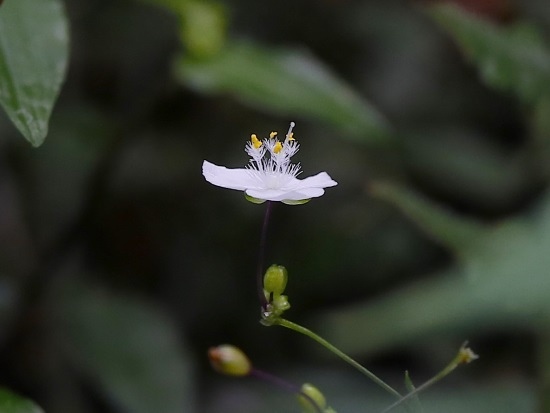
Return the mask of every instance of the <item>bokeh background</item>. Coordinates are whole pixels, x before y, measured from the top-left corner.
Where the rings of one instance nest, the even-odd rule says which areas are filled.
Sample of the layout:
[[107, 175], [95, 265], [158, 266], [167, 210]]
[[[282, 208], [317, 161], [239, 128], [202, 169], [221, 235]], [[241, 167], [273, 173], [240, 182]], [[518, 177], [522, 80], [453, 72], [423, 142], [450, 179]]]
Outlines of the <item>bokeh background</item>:
[[201, 176], [201, 161], [242, 168], [248, 161], [243, 149], [250, 134], [284, 133], [293, 120], [304, 177], [325, 170], [340, 184], [304, 206], [275, 205], [270, 225], [266, 261], [288, 267], [289, 319], [311, 327], [402, 391], [405, 369], [418, 386], [446, 365], [466, 339], [481, 358], [461, 368], [420, 396], [426, 412], [550, 412], [550, 259], [550, 199], [546, 193], [549, 180], [550, 104], [550, 8], [545, 0], [490, 0], [443, 2], [326, 0], [261, 1], [157, 0], [73, 0], [64, 2], [70, 29], [70, 62], [44, 145], [33, 150], [3, 113], [0, 119], [0, 383], [38, 402], [47, 412], [212, 413], [299, 412], [295, 398], [268, 383], [220, 376], [211, 370], [205, 353], [210, 346], [229, 342], [242, 348], [257, 367], [299, 384], [310, 381], [320, 388], [337, 412], [379, 412], [393, 399], [316, 343], [286, 329], [260, 326], [255, 277], [259, 236], [265, 206], [248, 203], [241, 193], [211, 186]]

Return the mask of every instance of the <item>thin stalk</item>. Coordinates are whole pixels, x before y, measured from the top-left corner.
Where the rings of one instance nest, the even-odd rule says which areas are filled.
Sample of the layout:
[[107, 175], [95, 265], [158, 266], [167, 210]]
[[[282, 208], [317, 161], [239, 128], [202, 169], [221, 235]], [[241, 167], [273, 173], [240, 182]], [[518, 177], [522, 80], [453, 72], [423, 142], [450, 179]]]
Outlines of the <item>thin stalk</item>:
[[450, 373], [456, 368], [458, 364], [449, 365], [435, 376], [430, 379], [410, 392], [394, 403], [382, 411], [382, 413], [386, 413], [408, 400], [415, 395], [429, 387], [437, 382], [442, 379]]
[[375, 383], [391, 394], [396, 397], [401, 398], [401, 394], [394, 389], [373, 373], [357, 362], [349, 356], [321, 337], [310, 330], [304, 327], [283, 318], [280, 318], [274, 323], [290, 329], [307, 336], [320, 344], [330, 351], [355, 368]]
[[386, 413], [398, 406], [415, 395], [436, 383], [445, 377], [462, 364], [467, 364], [477, 359], [479, 357], [468, 347], [466, 341], [462, 346], [453, 360], [438, 373], [433, 377], [415, 389], [404, 396], [399, 400], [382, 411], [382, 413]]
[[262, 309], [266, 309], [267, 302], [263, 290], [263, 275], [265, 255], [267, 240], [267, 234], [268, 226], [272, 209], [273, 202], [269, 201], [265, 201], [267, 203], [261, 232], [260, 241], [259, 253], [258, 257], [257, 278], [257, 287], [258, 297], [261, 304]]

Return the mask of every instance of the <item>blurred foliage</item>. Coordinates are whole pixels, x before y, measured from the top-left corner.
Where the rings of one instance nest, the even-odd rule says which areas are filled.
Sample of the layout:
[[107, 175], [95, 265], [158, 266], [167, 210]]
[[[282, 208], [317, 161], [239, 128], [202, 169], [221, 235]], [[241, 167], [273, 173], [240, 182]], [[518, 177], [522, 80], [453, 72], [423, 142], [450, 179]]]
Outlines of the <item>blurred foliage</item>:
[[224, 44], [226, 36], [227, 16], [227, 11], [223, 4], [218, 2], [201, 0], [144, 0], [144, 1], [164, 7], [174, 13], [178, 18], [180, 40], [187, 50], [185, 52], [199, 58], [207, 58], [214, 55], [220, 51]]
[[5, 389], [0, 389], [0, 411], [7, 413], [41, 413], [44, 411], [41, 409], [32, 402], [17, 395]]
[[185, 58], [178, 62], [177, 73], [182, 82], [202, 92], [229, 92], [250, 105], [263, 108], [288, 116], [308, 115], [334, 125], [351, 137], [361, 140], [377, 142], [389, 140], [388, 126], [379, 113], [327, 70], [320, 62], [305, 53], [297, 51], [275, 51], [248, 44], [230, 44], [217, 57], [205, 61]]
[[59, 314], [59, 323], [62, 324], [69, 353], [75, 364], [96, 383], [121, 409], [138, 413], [155, 413], [161, 405], [164, 412], [170, 413], [195, 411], [193, 388], [191, 377], [192, 361], [186, 359], [181, 351], [186, 349], [176, 335], [176, 329], [172, 322], [160, 311], [147, 303], [126, 297], [117, 297], [91, 285], [82, 283], [84, 285], [63, 286], [64, 292], [60, 299], [63, 314]]
[[[369, 302], [364, 310], [356, 308], [349, 312], [332, 313], [330, 318], [322, 323], [333, 341], [342, 343], [348, 351], [355, 352], [378, 350], [397, 343], [403, 343], [429, 336], [430, 332], [436, 331], [440, 334], [459, 331], [469, 334], [479, 329], [485, 330], [502, 326], [513, 328], [536, 329], [547, 319], [550, 312], [548, 293], [550, 287], [547, 272], [549, 266], [548, 257], [544, 252], [549, 248], [550, 220], [548, 199], [544, 200], [538, 211], [528, 218], [524, 217], [502, 222], [494, 228], [487, 228], [484, 232], [464, 235], [464, 230], [468, 224], [461, 226], [449, 218], [442, 224], [441, 211], [406, 194], [400, 193], [396, 187], [376, 192], [395, 203], [439, 240], [455, 251], [460, 259], [456, 268], [451, 268], [448, 274], [441, 274], [410, 289], [387, 296], [379, 302]], [[375, 337], [349, 334], [353, 325], [367, 325], [378, 333]], [[433, 214], [426, 213], [432, 208]]]
[[48, 129], [48, 122], [65, 74], [68, 56], [68, 29], [62, 3], [56, 0], [47, 0], [37, 3], [31, 0], [9, 1], [0, 12], [0, 103], [21, 133], [34, 146], [39, 146], [46, 136]]
[[550, 50], [545, 47], [541, 34], [535, 26], [525, 23], [516, 23], [510, 27], [500, 28], [449, 5], [435, 6], [430, 11], [437, 22], [449, 32], [475, 63], [478, 67], [483, 78], [488, 85], [507, 90], [511, 90], [520, 98], [529, 103], [535, 103], [550, 95]]
[[[8, 116], [0, 118], [0, 366], [1, 398], [23, 413], [41, 410], [10, 391], [35, 399], [45, 410], [77, 413], [179, 411], [208, 413], [298, 411], [295, 398], [260, 383], [215, 376], [206, 362], [206, 348], [225, 342], [241, 346], [257, 365], [299, 384], [312, 381], [339, 412], [381, 411], [392, 402], [387, 395], [301, 337], [282, 329], [260, 327], [254, 272], [263, 207], [247, 203], [240, 194], [207, 185], [199, 173], [203, 158], [230, 167], [246, 165], [243, 146], [251, 132], [264, 136], [295, 121], [304, 175], [325, 170], [340, 184], [321, 198], [302, 206], [275, 206], [266, 259], [289, 268], [289, 318], [310, 320], [325, 336], [404, 392], [413, 383], [401, 380], [408, 369], [417, 387], [442, 367], [466, 337], [481, 358], [420, 395], [423, 412], [549, 412], [550, 365], [548, 353], [550, 213], [550, 97], [550, 11], [545, 0], [510, 1], [498, 0], [439, 2], [430, 5], [401, 1], [298, 1], [124, 0], [70, 0], [65, 17], [61, 1], [7, 0], [0, 8], [0, 100]], [[17, 137], [21, 132], [35, 147], [41, 144], [49, 127], [48, 140], [39, 150], [32, 150]], [[63, 76], [66, 80], [48, 125]]]

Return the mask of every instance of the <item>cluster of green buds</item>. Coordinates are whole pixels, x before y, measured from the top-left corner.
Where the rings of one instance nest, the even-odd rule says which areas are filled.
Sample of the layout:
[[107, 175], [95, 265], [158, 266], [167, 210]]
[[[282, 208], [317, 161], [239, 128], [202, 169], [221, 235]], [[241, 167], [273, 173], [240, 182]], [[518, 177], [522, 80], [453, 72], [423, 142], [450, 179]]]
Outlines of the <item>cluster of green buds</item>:
[[267, 325], [272, 325], [284, 312], [290, 308], [290, 304], [287, 296], [283, 294], [288, 280], [288, 272], [284, 266], [274, 264], [269, 267], [265, 273], [263, 281], [263, 291], [265, 296], [266, 304], [262, 311], [262, 324]]
[[[298, 397], [299, 402], [301, 406], [303, 413], [337, 413], [334, 409], [327, 405], [326, 399], [320, 390], [316, 387], [308, 383], [304, 383], [301, 388], [301, 392]], [[315, 403], [314, 405], [312, 401]]]

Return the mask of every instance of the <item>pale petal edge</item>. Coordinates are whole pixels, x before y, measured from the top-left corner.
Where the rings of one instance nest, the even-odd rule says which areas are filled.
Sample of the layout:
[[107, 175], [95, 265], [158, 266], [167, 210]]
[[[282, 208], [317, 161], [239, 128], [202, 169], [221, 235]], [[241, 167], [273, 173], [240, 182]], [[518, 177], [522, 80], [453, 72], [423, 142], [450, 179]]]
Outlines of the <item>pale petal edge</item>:
[[259, 199], [263, 199], [271, 201], [281, 201], [285, 200], [294, 201], [298, 201], [322, 196], [325, 191], [321, 188], [302, 188], [304, 189], [292, 190], [279, 190], [267, 189], [263, 190], [253, 189], [248, 189], [245, 191], [248, 196]]
[[337, 182], [332, 179], [326, 172], [321, 172], [317, 174], [303, 179], [297, 179], [293, 187], [294, 190], [300, 190], [308, 188], [324, 188], [336, 186]]
[[231, 169], [213, 164], [205, 160], [202, 166], [202, 171], [203, 175], [207, 181], [214, 185], [225, 188], [237, 190], [244, 190], [254, 185], [254, 180], [247, 169], [243, 168], [239, 168]]

